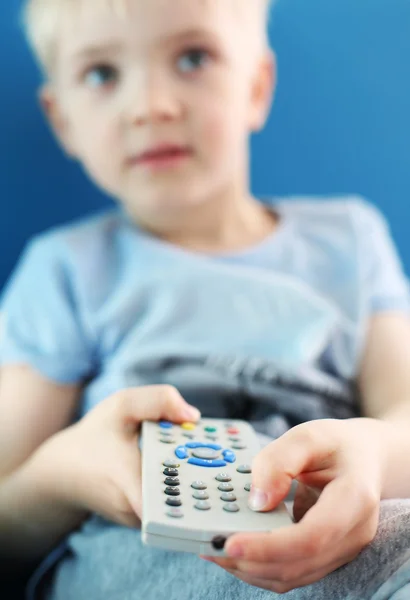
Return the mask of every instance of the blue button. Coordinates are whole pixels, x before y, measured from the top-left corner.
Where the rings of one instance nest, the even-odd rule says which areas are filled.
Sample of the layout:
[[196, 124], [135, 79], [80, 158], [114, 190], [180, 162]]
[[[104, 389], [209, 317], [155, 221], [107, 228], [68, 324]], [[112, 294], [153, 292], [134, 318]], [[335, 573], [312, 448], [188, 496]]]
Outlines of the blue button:
[[163, 421], [159, 423], [159, 426], [164, 429], [169, 429], [173, 427], [173, 423], [167, 422], [168, 421]]
[[188, 463], [191, 464], [198, 466], [207, 467], [221, 467], [226, 466], [226, 462], [225, 461], [220, 459], [214, 460], [210, 460], [195, 458], [189, 458]]
[[175, 455], [180, 459], [184, 459], [188, 457], [189, 455], [188, 451], [185, 446], [181, 445], [182, 446], [178, 446], [175, 450]]
[[218, 450], [218, 451], [222, 449], [222, 446], [221, 446], [217, 444], [204, 443], [196, 442], [187, 442], [185, 446], [192, 449], [197, 448], [209, 448], [214, 450]]
[[230, 450], [224, 450], [223, 453], [222, 453], [225, 460], [230, 463], [234, 463], [236, 461], [236, 457], [235, 453]]

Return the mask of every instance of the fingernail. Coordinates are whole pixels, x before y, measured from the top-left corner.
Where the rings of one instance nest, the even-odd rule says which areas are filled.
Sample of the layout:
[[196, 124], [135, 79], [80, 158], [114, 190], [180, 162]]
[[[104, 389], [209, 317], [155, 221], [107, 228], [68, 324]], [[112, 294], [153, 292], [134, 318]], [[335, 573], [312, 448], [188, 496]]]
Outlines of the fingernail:
[[197, 408], [190, 406], [185, 409], [184, 412], [185, 417], [190, 420], [195, 421], [199, 420], [201, 414], [199, 410]]
[[238, 558], [242, 556], [244, 552], [242, 547], [238, 545], [234, 545], [233, 547], [228, 549], [227, 552], [228, 556], [234, 558]]
[[263, 510], [266, 506], [268, 502], [268, 497], [266, 493], [259, 489], [255, 488], [251, 488], [250, 496], [248, 501], [248, 505], [252, 510], [257, 511]]

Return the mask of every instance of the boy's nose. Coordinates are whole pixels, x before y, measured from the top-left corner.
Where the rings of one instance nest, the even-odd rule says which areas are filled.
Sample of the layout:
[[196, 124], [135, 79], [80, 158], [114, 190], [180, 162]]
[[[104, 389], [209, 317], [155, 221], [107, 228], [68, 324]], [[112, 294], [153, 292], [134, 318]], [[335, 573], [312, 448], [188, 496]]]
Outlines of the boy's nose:
[[171, 85], [165, 81], [161, 81], [157, 78], [142, 82], [141, 80], [136, 84], [129, 107], [128, 114], [129, 121], [134, 125], [141, 126], [150, 123], [167, 122], [180, 118], [183, 110]]

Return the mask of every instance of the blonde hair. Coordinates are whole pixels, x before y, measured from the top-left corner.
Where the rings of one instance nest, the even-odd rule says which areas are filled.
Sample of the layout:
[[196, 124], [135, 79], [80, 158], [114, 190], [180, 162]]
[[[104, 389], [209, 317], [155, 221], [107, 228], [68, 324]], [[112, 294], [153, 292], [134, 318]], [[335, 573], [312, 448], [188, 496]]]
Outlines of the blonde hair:
[[[52, 58], [54, 49], [56, 25], [60, 20], [63, 11], [78, 4], [79, 0], [25, 0], [22, 11], [21, 17], [23, 29], [27, 40], [40, 66], [46, 75], [52, 65]], [[114, 10], [118, 13], [125, 15], [127, 0], [98, 0], [100, 4], [105, 6], [108, 10]], [[260, 5], [263, 12], [264, 23], [268, 23], [270, 11], [273, 4], [276, 0], [248, 0]]]

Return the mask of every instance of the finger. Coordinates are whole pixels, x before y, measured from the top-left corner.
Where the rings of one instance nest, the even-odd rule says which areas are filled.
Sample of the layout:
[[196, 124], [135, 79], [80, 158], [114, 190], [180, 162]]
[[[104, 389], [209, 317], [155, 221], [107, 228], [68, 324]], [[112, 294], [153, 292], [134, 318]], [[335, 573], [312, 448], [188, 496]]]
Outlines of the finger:
[[255, 458], [253, 464], [252, 487], [249, 502], [249, 507], [256, 511], [271, 510], [286, 497], [290, 489], [292, 480], [305, 471], [320, 470], [327, 468], [334, 463], [335, 445], [328, 432], [329, 428], [325, 431], [323, 427], [314, 427], [315, 423], [308, 423], [293, 428], [281, 437], [268, 445]]
[[275, 579], [271, 577], [266, 578], [254, 576], [240, 570], [232, 569], [224, 569], [247, 584], [274, 592], [278, 594], [283, 594], [297, 588], [305, 587], [313, 584], [323, 579], [346, 563], [339, 561], [329, 567], [315, 571], [306, 576], [295, 578], [291, 576], [283, 575], [282, 578]]
[[319, 554], [331, 553], [340, 541], [347, 537], [350, 531], [354, 529], [368, 518], [373, 507], [374, 499], [370, 493], [367, 499], [365, 493], [360, 491], [360, 485], [351, 478], [345, 477], [334, 480], [326, 486], [315, 505], [310, 509], [299, 523], [267, 533], [252, 533], [236, 534], [230, 537], [226, 546], [226, 554], [243, 560], [261, 562], [275, 561], [282, 562], [290, 560], [307, 559]]
[[331, 560], [326, 557], [321, 556], [311, 560], [288, 561], [288, 563], [261, 563], [215, 557], [210, 561], [227, 570], [234, 570], [242, 573], [248, 576], [262, 579], [282, 581], [282, 582], [297, 581], [322, 576], [331, 572], [354, 559], [359, 552], [359, 548], [354, 551], [347, 551], [342, 555], [333, 556]]
[[164, 385], [162, 386], [151, 386], [136, 388], [132, 388], [122, 391], [115, 395], [116, 401], [118, 405], [123, 422], [133, 424], [148, 420], [157, 421], [161, 419], [165, 419], [177, 423], [185, 421], [189, 421], [196, 422], [200, 417], [200, 412], [194, 407], [190, 405], [185, 401], [176, 388], [170, 386]]

